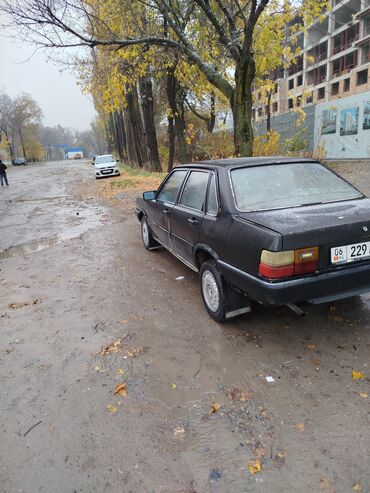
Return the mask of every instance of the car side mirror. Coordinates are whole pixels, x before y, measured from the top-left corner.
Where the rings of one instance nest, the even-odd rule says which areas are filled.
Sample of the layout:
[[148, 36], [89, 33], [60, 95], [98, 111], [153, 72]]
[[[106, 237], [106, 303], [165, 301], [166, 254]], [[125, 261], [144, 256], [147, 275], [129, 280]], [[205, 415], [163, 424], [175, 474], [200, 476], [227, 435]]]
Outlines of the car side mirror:
[[143, 198], [145, 201], [154, 200], [156, 197], [156, 192], [154, 191], [147, 191], [143, 193]]

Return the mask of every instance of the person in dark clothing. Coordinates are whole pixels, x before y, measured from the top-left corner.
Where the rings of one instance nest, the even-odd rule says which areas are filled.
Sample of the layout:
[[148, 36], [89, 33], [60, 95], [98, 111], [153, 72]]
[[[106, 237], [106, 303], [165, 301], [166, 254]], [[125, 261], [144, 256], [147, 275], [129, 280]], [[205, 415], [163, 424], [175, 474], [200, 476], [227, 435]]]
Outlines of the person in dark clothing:
[[6, 185], [9, 186], [9, 185], [6, 173], [7, 166], [5, 165], [1, 159], [0, 160], [0, 180], [1, 186], [4, 186], [4, 181]]

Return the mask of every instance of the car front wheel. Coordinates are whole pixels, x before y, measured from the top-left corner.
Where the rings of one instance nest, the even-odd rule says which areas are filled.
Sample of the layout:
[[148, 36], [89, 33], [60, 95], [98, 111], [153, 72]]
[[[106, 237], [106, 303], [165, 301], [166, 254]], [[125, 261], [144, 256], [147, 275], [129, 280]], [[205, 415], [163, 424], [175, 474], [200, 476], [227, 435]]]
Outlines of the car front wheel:
[[153, 237], [146, 219], [144, 216], [141, 221], [141, 232], [142, 238], [145, 248], [149, 250], [150, 249], [158, 246], [159, 245]]
[[225, 321], [225, 294], [223, 281], [221, 275], [217, 269], [214, 261], [206, 261], [201, 265], [200, 272], [200, 283], [202, 298], [208, 313], [215, 321], [220, 322]]

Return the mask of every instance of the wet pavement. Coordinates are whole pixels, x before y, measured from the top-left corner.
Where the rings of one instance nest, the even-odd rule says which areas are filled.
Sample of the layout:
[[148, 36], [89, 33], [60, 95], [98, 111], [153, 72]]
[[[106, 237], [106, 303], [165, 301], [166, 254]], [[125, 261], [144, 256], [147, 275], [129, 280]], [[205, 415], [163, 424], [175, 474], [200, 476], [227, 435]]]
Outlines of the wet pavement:
[[[316, 306], [305, 305], [306, 316], [298, 317], [287, 308], [269, 309], [253, 305], [253, 312], [221, 325], [211, 321], [203, 307], [196, 275], [164, 250], [148, 252], [142, 247], [138, 223], [132, 212], [131, 192], [125, 192], [112, 202], [101, 198], [89, 163], [71, 161], [9, 169], [9, 188], [0, 189], [0, 440], [0, 489], [1, 493], [26, 492], [145, 492], [188, 493], [215, 492], [298, 493], [370, 491], [370, 333], [370, 295], [365, 295], [340, 302]], [[345, 166], [340, 171], [370, 192], [367, 168], [362, 167], [360, 174]], [[364, 379], [353, 379], [352, 370], [363, 373]], [[248, 468], [253, 464], [262, 468], [253, 474]], [[117, 394], [113, 394], [118, 384], [126, 384]]]

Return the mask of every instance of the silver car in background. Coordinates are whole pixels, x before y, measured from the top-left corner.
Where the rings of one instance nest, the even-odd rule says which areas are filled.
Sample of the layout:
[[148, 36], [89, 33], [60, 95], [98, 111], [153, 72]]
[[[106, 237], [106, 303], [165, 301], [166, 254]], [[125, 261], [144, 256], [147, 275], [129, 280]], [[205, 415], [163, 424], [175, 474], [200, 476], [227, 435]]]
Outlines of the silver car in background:
[[95, 173], [96, 179], [108, 176], [119, 176], [120, 174], [118, 164], [118, 160], [115, 159], [113, 155], [101, 155], [95, 157], [95, 163], [94, 165], [95, 169]]

